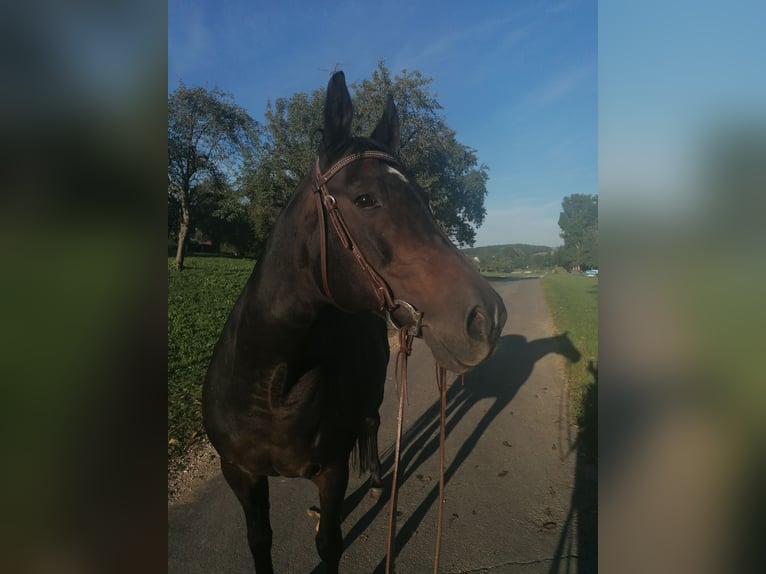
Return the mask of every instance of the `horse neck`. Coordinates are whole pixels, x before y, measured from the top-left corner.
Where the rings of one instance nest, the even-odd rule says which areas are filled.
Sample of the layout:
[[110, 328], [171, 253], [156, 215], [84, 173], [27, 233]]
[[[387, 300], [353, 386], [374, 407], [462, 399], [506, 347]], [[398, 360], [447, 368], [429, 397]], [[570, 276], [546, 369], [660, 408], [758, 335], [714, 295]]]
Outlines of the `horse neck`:
[[528, 345], [530, 351], [529, 353], [532, 359], [536, 361], [551, 353], [560, 353], [559, 340], [559, 335], [547, 337], [536, 339], [529, 342]]
[[255, 335], [259, 343], [271, 348], [270, 352], [281, 355], [288, 341], [294, 344], [299, 344], [323, 307], [327, 304], [318, 285], [310, 255], [317, 248], [311, 244], [318, 241], [315, 215], [312, 221], [310, 198], [306, 195], [309, 191], [301, 186], [278, 218], [264, 252], [259, 259], [238, 303], [239, 313], [238, 337], [246, 340]]
[[560, 354], [571, 361], [573, 359], [572, 355], [577, 352], [572, 345], [564, 335], [555, 335], [553, 336], [534, 340], [529, 343], [531, 354], [535, 361], [540, 359], [546, 355], [552, 353]]

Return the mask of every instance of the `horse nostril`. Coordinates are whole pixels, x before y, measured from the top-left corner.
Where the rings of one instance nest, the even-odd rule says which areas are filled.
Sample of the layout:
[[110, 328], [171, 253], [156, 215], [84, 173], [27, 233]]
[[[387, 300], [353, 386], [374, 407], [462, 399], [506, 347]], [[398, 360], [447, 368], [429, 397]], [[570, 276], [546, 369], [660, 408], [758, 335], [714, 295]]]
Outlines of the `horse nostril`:
[[487, 316], [486, 312], [481, 307], [474, 307], [468, 316], [467, 323], [467, 332], [470, 337], [477, 340], [482, 341], [486, 340], [490, 333], [492, 327], [492, 323]]

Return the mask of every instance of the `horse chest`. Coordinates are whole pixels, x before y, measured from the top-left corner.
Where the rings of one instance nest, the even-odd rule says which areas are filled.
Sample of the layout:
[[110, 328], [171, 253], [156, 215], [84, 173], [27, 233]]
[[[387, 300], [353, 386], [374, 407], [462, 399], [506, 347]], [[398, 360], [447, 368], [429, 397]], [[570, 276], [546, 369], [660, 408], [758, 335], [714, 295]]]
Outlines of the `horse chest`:
[[[235, 448], [240, 454], [235, 457], [254, 475], [262, 474], [310, 478], [317, 474], [327, 463], [347, 458], [364, 424], [364, 418], [372, 408], [377, 409], [381, 389], [357, 385], [351, 380], [336, 373], [327, 373], [324, 369], [316, 368], [308, 371], [296, 381], [276, 384], [271, 377], [266, 384], [259, 384], [249, 399], [250, 406], [231, 422], [233, 434], [243, 441]], [[284, 372], [280, 369], [273, 372]]]

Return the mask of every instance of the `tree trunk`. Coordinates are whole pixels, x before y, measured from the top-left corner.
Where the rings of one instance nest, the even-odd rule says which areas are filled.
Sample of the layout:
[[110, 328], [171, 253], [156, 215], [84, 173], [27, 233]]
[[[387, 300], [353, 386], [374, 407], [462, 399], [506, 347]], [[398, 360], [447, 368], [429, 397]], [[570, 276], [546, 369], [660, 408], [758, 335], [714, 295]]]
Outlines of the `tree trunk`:
[[177, 252], [175, 262], [175, 268], [179, 271], [183, 270], [183, 266], [185, 254], [187, 237], [189, 227], [190, 217], [188, 205], [185, 194], [181, 194], [180, 199], [182, 216], [179, 230]]

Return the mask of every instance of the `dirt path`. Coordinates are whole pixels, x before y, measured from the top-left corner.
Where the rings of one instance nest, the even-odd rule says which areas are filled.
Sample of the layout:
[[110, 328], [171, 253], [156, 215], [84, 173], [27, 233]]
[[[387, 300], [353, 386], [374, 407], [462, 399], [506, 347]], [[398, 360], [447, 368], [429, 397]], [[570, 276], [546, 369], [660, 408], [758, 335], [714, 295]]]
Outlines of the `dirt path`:
[[[576, 429], [569, 424], [563, 359], [537, 279], [496, 282], [510, 315], [496, 354], [466, 377], [464, 386], [453, 380], [448, 391], [447, 481], [441, 571], [452, 573], [519, 573], [596, 572], [596, 470], [577, 452]], [[202, 446], [191, 456], [188, 467], [169, 488], [168, 572], [181, 574], [253, 572], [241, 509], [220, 475], [214, 452]], [[427, 347], [417, 340], [409, 367], [409, 402], [405, 410], [405, 430], [399, 501], [397, 571], [401, 574], [431, 572], [435, 539], [438, 481], [438, 397], [433, 377], [433, 362]], [[270, 479], [274, 562], [277, 572], [321, 572], [313, 541], [315, 522], [305, 510], [318, 502], [315, 488], [309, 480], [275, 478]], [[387, 493], [377, 502], [368, 496], [364, 477], [358, 479], [353, 472], [346, 498], [347, 516], [343, 524], [346, 547], [340, 571], [350, 573], [382, 572], [385, 556]], [[389, 482], [396, 417], [396, 397], [390, 364], [388, 386], [381, 412], [381, 459]]]

